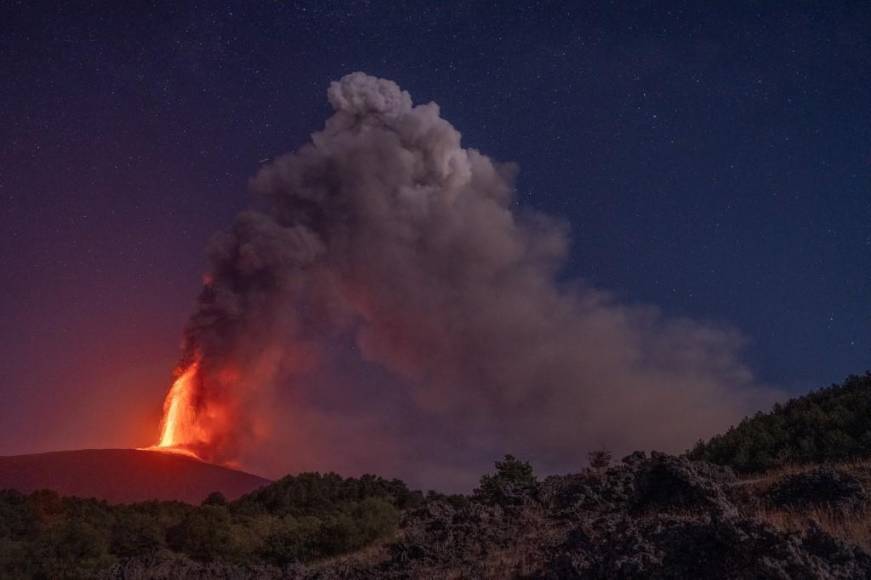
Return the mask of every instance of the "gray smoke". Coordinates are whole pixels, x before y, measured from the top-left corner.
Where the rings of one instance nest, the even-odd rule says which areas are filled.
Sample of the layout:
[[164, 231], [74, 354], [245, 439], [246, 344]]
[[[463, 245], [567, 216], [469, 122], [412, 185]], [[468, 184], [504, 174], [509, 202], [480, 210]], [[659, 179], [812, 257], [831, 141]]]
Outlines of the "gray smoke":
[[757, 385], [738, 355], [743, 339], [734, 332], [690, 320], [666, 318], [654, 308], [622, 305], [606, 292], [556, 278], [568, 251], [568, 226], [544, 214], [514, 209], [513, 165], [498, 164], [478, 151], [461, 147], [460, 133], [441, 117], [436, 103], [414, 106], [409, 94], [390, 81], [355, 72], [330, 85], [327, 95], [335, 113], [309, 143], [265, 166], [250, 183], [263, 205], [240, 216], [231, 231], [217, 237], [210, 246], [211, 274], [187, 332], [187, 358], [200, 351], [205, 369], [201, 398], [220, 401], [234, 418], [203, 451], [211, 460], [240, 460], [246, 466], [273, 474], [302, 469], [334, 469], [347, 473], [377, 470], [406, 477], [422, 485], [467, 489], [492, 460], [507, 451], [529, 457], [544, 470], [578, 468], [592, 448], [682, 450], [771, 400], [772, 392]]

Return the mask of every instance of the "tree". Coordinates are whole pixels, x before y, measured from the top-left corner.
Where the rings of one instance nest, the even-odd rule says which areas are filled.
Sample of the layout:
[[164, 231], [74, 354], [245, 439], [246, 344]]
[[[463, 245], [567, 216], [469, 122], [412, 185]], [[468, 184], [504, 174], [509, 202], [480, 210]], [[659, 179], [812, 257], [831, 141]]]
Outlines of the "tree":
[[229, 513], [225, 507], [208, 505], [192, 510], [180, 523], [169, 530], [167, 534], [167, 541], [174, 550], [183, 552], [195, 559], [206, 561], [220, 559], [231, 551], [232, 545], [231, 523]]
[[59, 520], [51, 525], [34, 543], [30, 557], [37, 568], [36, 577], [57, 578], [73, 578], [92, 577], [96, 571], [109, 565], [112, 559], [108, 552], [108, 543], [105, 532], [77, 518]]
[[611, 453], [604, 449], [589, 451], [588, 456], [589, 466], [596, 471], [601, 471], [605, 469], [610, 465], [612, 457]]
[[769, 413], [758, 413], [741, 421], [739, 425], [705, 442], [700, 441], [688, 454], [690, 458], [729, 466], [742, 473], [757, 472], [792, 463], [814, 463], [843, 460], [871, 455], [871, 374], [850, 377], [841, 385], [834, 385], [774, 406]]
[[285, 516], [277, 520], [272, 532], [266, 539], [263, 546], [263, 555], [272, 562], [281, 565], [293, 562], [310, 560], [320, 554], [316, 541], [323, 523], [317, 518], [309, 516], [298, 518], [291, 516]]
[[219, 493], [210, 494], [199, 507], [176, 501], [149, 501], [128, 505], [112, 505], [102, 500], [62, 497], [52, 491], [38, 491], [28, 495], [13, 491], [0, 491], [0, 579], [97, 577], [119, 558], [146, 559], [167, 548], [201, 561], [222, 561], [246, 565], [308, 561], [360, 549], [377, 539], [391, 534], [398, 525], [400, 510], [422, 501], [422, 494], [410, 491], [403, 482], [367, 475], [358, 479], [315, 473], [289, 477], [230, 503]]
[[207, 505], [226, 506], [228, 502], [226, 498], [222, 493], [218, 491], [214, 491], [207, 496], [203, 501], [201, 505]]
[[115, 523], [111, 528], [110, 546], [111, 552], [117, 556], [128, 557], [154, 553], [164, 545], [164, 532], [158, 521], [153, 517], [135, 511], [125, 510], [117, 514]]
[[519, 505], [537, 497], [538, 487], [538, 481], [531, 466], [528, 462], [521, 461], [509, 454], [505, 456], [503, 460], [495, 463], [497, 473], [490, 475], [485, 475], [481, 478], [479, 488], [475, 489], [473, 493], [475, 499], [489, 504], [508, 505]]

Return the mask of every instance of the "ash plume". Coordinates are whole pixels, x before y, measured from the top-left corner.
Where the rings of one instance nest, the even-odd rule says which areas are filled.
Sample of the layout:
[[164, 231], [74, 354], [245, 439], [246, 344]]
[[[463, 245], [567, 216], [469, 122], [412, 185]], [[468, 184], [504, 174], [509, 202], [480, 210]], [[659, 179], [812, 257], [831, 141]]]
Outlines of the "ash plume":
[[198, 398], [205, 404], [216, 399], [231, 417], [200, 452], [215, 461], [238, 461], [269, 474], [301, 469], [386, 472], [434, 487], [469, 488], [474, 475], [505, 451], [528, 456], [544, 470], [580, 467], [589, 449], [606, 447], [618, 453], [636, 448], [682, 450], [771, 400], [772, 391], [757, 384], [738, 356], [743, 340], [736, 332], [688, 320], [665, 317], [654, 308], [623, 305], [607, 292], [557, 278], [569, 248], [568, 225], [550, 216], [515, 208], [514, 165], [496, 163], [481, 152], [461, 145], [460, 134], [432, 103], [414, 106], [409, 94], [390, 81], [355, 72], [330, 85], [327, 96], [335, 112], [309, 143], [263, 167], [250, 183], [259, 205], [240, 215], [232, 228], [211, 241], [209, 278], [186, 331], [186, 358], [201, 357], [203, 372]]

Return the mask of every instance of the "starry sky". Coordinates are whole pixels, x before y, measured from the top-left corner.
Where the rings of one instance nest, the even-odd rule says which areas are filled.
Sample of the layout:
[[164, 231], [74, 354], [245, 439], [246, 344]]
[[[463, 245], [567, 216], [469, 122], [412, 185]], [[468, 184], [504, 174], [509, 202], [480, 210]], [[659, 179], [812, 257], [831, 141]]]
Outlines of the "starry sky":
[[625, 303], [654, 304], [670, 316], [686, 316], [739, 328], [746, 338], [745, 359], [762, 381], [797, 394], [871, 368], [871, 5], [864, 3], [635, 2], [631, 3], [244, 2], [3, 3], [0, 9], [0, 322], [0, 455], [63, 448], [147, 445], [155, 439], [161, 403], [178, 352], [180, 333], [201, 283], [206, 240], [250, 202], [246, 182], [264, 160], [301, 145], [330, 113], [324, 93], [330, 81], [357, 70], [396, 81], [419, 102], [435, 101], [470, 146], [520, 167], [517, 204], [560, 216], [572, 224], [572, 255], [563, 275], [609, 290]]

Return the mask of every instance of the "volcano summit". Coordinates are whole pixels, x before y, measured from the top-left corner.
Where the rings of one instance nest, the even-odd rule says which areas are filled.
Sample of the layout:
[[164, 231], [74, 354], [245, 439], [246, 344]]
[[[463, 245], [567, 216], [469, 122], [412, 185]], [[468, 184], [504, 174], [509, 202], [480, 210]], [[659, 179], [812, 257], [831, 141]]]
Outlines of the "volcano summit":
[[219, 492], [228, 498], [233, 499], [270, 483], [269, 480], [247, 473], [210, 464], [178, 454], [152, 451], [121, 449], [95, 449], [0, 457], [0, 489], [13, 489], [26, 493], [41, 489], [49, 489], [66, 496], [103, 499], [113, 503], [125, 503], [152, 500], [177, 500], [198, 504], [212, 492]]

